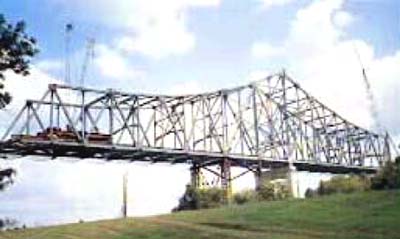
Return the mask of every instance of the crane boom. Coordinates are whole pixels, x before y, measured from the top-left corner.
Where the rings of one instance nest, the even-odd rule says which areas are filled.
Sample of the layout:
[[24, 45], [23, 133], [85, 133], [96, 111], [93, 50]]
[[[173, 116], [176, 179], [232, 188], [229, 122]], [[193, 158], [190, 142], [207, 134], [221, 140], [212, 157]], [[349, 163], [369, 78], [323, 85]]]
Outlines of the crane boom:
[[390, 146], [392, 147], [397, 157], [398, 154], [399, 156], [399, 150], [398, 152], [397, 147], [385, 128], [382, 126], [379, 115], [375, 99], [370, 82], [367, 76], [366, 70], [363, 64], [362, 63], [360, 55], [355, 45], [355, 43], [353, 46], [362, 70], [363, 81], [365, 88], [369, 105], [369, 110], [373, 120], [373, 128], [378, 131], [378, 133], [386, 134], [385, 135], [385, 147], [386, 147], [388, 151], [388, 155], [390, 155]]
[[366, 91], [368, 103], [369, 105], [369, 110], [373, 120], [373, 128], [379, 132], [380, 133], [383, 131], [382, 126], [377, 108], [375, 99], [370, 82], [367, 76], [366, 70], [362, 62], [361, 57], [357, 49], [355, 44], [353, 43], [354, 50], [357, 56], [358, 60], [359, 63], [362, 70], [363, 83]]
[[84, 60], [81, 71], [80, 80], [80, 86], [84, 88], [85, 80], [87, 73], [89, 62], [94, 56], [94, 51], [95, 39], [93, 38], [88, 38], [86, 47], [86, 51]]
[[365, 68], [362, 68], [363, 81], [365, 86], [367, 96], [369, 103], [369, 107], [371, 115], [373, 119], [374, 128], [379, 132], [382, 132], [383, 130], [381, 122], [380, 124], [380, 119], [376, 104], [375, 98], [373, 93], [372, 90], [371, 85], [367, 77], [366, 71]]

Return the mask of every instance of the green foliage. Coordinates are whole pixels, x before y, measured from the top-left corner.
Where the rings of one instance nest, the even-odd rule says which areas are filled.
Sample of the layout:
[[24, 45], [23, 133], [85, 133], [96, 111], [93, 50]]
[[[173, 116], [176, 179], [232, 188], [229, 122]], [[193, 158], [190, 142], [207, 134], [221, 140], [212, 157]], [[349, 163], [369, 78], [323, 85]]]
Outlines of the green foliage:
[[314, 190], [310, 188], [308, 188], [305, 193], [305, 197], [308, 198], [312, 198], [318, 196], [317, 190]]
[[[225, 197], [225, 193], [223, 189], [216, 187], [207, 188], [203, 189], [196, 189], [190, 185], [187, 185], [184, 195], [180, 198], [179, 203], [177, 207], [173, 209], [174, 212], [178, 211], [203, 209], [219, 207], [226, 204]], [[280, 200], [285, 199], [290, 197], [290, 193], [288, 187], [284, 184], [277, 183], [265, 182], [260, 188], [257, 192], [253, 190], [245, 190], [241, 192], [237, 193], [233, 195], [233, 202], [237, 204], [242, 204], [250, 202], [259, 201], [267, 201]]]
[[307, 198], [312, 197], [319, 195], [327, 195], [337, 193], [350, 193], [355, 192], [366, 191], [371, 188], [371, 181], [368, 177], [361, 175], [362, 176], [356, 175], [345, 176], [339, 175], [341, 176], [333, 176], [330, 180], [326, 181], [321, 181], [318, 188], [316, 190], [308, 189], [307, 190], [305, 195]]
[[3, 230], [14, 228], [17, 228], [17, 221], [13, 219], [7, 218], [3, 219], [0, 219], [0, 231]]
[[328, 181], [321, 181], [318, 190], [318, 194], [321, 195], [326, 195], [334, 193], [349, 193], [359, 191], [365, 191], [369, 189], [370, 189], [370, 181], [368, 178], [360, 176], [352, 175], [350, 176], [336, 176], [332, 178]]
[[224, 192], [222, 189], [215, 187], [204, 189], [196, 189], [190, 185], [187, 185], [186, 190], [184, 194], [179, 201], [179, 205], [172, 211], [192, 210], [218, 207], [224, 204], [225, 201], [224, 196]]
[[234, 194], [233, 197], [234, 204], [235, 203], [240, 205], [243, 204], [250, 202], [253, 202], [258, 200], [258, 196], [256, 192], [253, 190], [252, 190], [248, 189], [250, 190], [245, 190]]
[[186, 190], [183, 196], [180, 198], [178, 206], [173, 209], [173, 212], [177, 211], [188, 210], [193, 210], [197, 209], [197, 193], [195, 189], [195, 188], [190, 185], [186, 185]]
[[197, 190], [197, 201], [198, 209], [209, 208], [213, 208], [218, 207], [223, 205], [225, 201], [224, 192], [221, 188], [215, 187], [211, 187], [213, 188], [201, 189]]
[[[13, 25], [7, 22], [4, 16], [0, 13], [0, 80], [4, 80], [4, 72], [11, 69], [14, 73], [19, 74], [25, 76], [29, 74], [29, 66], [31, 58], [39, 52], [36, 46], [36, 40], [32, 37], [28, 36], [25, 32], [26, 25], [22, 20]], [[0, 108], [4, 108], [8, 104], [11, 102], [11, 95], [7, 92], [0, 92]], [[0, 81], [0, 89], [4, 89], [4, 84]]]
[[307, 189], [305, 196], [308, 198], [314, 197], [318, 195], [326, 195], [336, 193], [347, 193], [359, 191], [366, 191], [371, 189], [375, 190], [396, 189], [400, 189], [400, 156], [394, 161], [388, 161], [383, 165], [375, 176], [371, 178], [362, 175], [360, 176], [353, 175], [349, 176], [336, 176], [332, 178], [328, 181], [321, 181], [319, 186], [317, 190]]
[[377, 174], [372, 180], [372, 189], [378, 190], [387, 189], [396, 189], [400, 188], [400, 157], [399, 157], [397, 158], [396, 158], [395, 162], [391, 161], [386, 162], [385, 164], [380, 170]]
[[264, 182], [260, 187], [257, 192], [258, 194], [259, 199], [263, 200], [270, 201], [274, 200], [275, 196], [275, 185], [271, 183], [267, 182]]
[[246, 190], [235, 194], [233, 199], [236, 204], [242, 204], [250, 202], [259, 201], [271, 201], [282, 200], [292, 197], [288, 186], [286, 183], [276, 182], [272, 182], [269, 180], [265, 180], [262, 184], [257, 191], [251, 190]]
[[288, 187], [288, 185], [279, 183], [265, 182], [260, 186], [260, 187], [258, 191], [257, 190], [259, 200], [265, 201], [269, 201], [280, 200], [285, 199], [291, 197], [290, 191]]

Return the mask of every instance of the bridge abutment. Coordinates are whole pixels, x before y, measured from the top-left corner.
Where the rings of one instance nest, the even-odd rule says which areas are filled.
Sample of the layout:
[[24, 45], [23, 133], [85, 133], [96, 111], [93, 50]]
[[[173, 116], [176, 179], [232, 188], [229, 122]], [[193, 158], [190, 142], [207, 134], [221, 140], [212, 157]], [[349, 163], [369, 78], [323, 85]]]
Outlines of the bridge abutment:
[[266, 183], [271, 183], [276, 185], [280, 184], [286, 186], [287, 189], [289, 194], [294, 197], [300, 197], [299, 193], [298, 192], [298, 186], [295, 180], [294, 179], [294, 175], [296, 171], [296, 168], [287, 166], [286, 167], [282, 167], [274, 168], [272, 167], [265, 171], [260, 171], [262, 170], [258, 169], [254, 171], [255, 183], [255, 188], [256, 190], [260, 190], [263, 184]]

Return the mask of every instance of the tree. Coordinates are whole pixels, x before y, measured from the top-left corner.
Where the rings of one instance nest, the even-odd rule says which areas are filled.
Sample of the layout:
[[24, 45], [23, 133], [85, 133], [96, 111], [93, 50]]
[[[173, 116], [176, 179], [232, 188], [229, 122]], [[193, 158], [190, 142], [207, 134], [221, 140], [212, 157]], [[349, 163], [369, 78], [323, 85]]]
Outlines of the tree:
[[380, 169], [376, 176], [372, 179], [372, 188], [376, 190], [387, 189], [396, 189], [400, 188], [400, 157], [397, 157], [395, 161], [387, 161], [384, 166]]
[[6, 168], [8, 169], [0, 169], [0, 191], [4, 189], [5, 187], [13, 182], [12, 178], [16, 173], [16, 171], [15, 170], [11, 168]]
[[11, 96], [8, 92], [4, 91], [4, 86], [3, 82], [5, 79], [4, 73], [8, 70], [10, 70], [17, 74], [24, 76], [29, 75], [29, 67], [31, 58], [38, 53], [38, 49], [36, 45], [36, 40], [32, 37], [27, 35], [25, 32], [26, 25], [24, 21], [19, 21], [14, 25], [7, 22], [4, 16], [0, 13], [0, 90], [3, 90], [0, 93], [0, 108], [3, 108], [11, 102]]
[[[38, 53], [38, 51], [35, 38], [28, 36], [25, 31], [26, 25], [24, 21], [19, 21], [14, 25], [7, 22], [4, 16], [0, 13], [0, 109], [3, 108], [11, 102], [11, 96], [8, 92], [4, 91], [4, 83], [5, 77], [4, 73], [9, 70], [10, 70], [17, 74], [25, 76], [29, 74], [29, 67], [31, 58]], [[9, 168], [5, 169], [0, 169], [0, 190], [1, 190], [12, 182], [12, 177], [15, 173], [14, 169]]]

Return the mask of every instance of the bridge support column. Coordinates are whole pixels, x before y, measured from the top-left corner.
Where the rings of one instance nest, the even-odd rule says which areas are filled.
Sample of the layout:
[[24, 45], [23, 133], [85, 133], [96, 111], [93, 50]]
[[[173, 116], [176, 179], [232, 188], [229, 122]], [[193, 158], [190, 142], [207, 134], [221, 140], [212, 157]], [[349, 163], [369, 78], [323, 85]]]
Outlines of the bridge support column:
[[232, 187], [231, 168], [231, 162], [227, 159], [226, 158], [222, 160], [221, 165], [221, 186], [224, 191], [225, 202], [228, 203], [230, 203], [232, 199]]
[[298, 188], [298, 181], [297, 183], [295, 179], [294, 181], [294, 175], [296, 171], [296, 168], [292, 165], [290, 165], [288, 169], [287, 174], [288, 186], [289, 192], [291, 196], [296, 198], [300, 197]]
[[199, 189], [200, 187], [201, 182], [200, 181], [200, 167], [197, 163], [193, 163], [192, 167], [190, 168], [191, 174], [191, 186], [196, 189]]
[[255, 190], [257, 191], [261, 188], [262, 182], [262, 173], [261, 168], [257, 167], [256, 171], [254, 172], [255, 182]]

